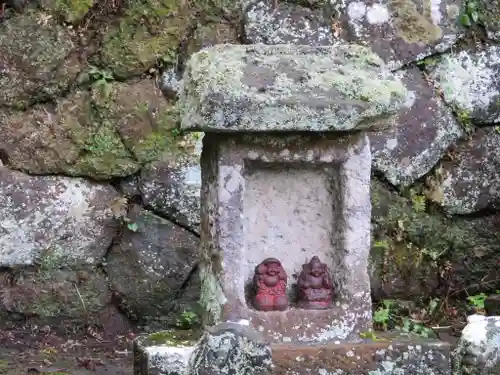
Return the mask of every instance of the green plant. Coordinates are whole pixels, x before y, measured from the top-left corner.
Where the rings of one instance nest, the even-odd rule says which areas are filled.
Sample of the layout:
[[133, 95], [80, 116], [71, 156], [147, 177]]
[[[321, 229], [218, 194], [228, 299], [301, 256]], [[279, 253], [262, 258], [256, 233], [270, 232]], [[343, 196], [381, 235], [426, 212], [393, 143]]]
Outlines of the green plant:
[[381, 305], [375, 310], [373, 318], [374, 321], [378, 327], [385, 331], [390, 327], [392, 327], [401, 334], [405, 335], [414, 334], [423, 337], [429, 337], [433, 335], [433, 330], [426, 326], [436, 315], [440, 301], [437, 299], [433, 299], [423, 308], [419, 309], [415, 312], [406, 313], [406, 316], [402, 314], [402, 309], [403, 310], [398, 302], [394, 300], [383, 300]]
[[108, 98], [111, 92], [111, 86], [109, 83], [114, 80], [113, 74], [106, 70], [102, 70], [94, 66], [90, 66], [90, 71], [89, 69], [88, 75], [91, 81], [93, 86], [94, 86], [101, 90], [102, 95], [106, 98]]
[[460, 22], [463, 26], [470, 27], [476, 24], [481, 24], [481, 9], [479, 4], [477, 0], [465, 0], [463, 4], [460, 16]]
[[425, 195], [418, 194], [414, 189], [410, 189], [410, 197], [412, 204], [413, 209], [417, 212], [424, 212], [426, 209], [427, 203], [427, 199]]
[[441, 250], [441, 251], [433, 249], [421, 248], [420, 250], [422, 254], [423, 254], [429, 257], [432, 261], [436, 262], [439, 258], [447, 252], [447, 249]]
[[374, 322], [384, 330], [387, 330], [391, 317], [391, 310], [395, 305], [395, 301], [391, 300], [383, 300], [382, 305], [377, 308], [374, 313], [373, 318]]
[[474, 295], [467, 297], [467, 301], [478, 310], [484, 310], [485, 306], [485, 301], [487, 297], [488, 296], [484, 293], [479, 293], [481, 294]]
[[430, 67], [436, 64], [437, 60], [438, 59], [431, 57], [429, 57], [422, 60], [417, 61], [417, 65], [423, 67]]
[[186, 310], [179, 316], [179, 317], [176, 322], [176, 326], [181, 329], [189, 329], [193, 327], [198, 321], [198, 317], [197, 314], [192, 311]]

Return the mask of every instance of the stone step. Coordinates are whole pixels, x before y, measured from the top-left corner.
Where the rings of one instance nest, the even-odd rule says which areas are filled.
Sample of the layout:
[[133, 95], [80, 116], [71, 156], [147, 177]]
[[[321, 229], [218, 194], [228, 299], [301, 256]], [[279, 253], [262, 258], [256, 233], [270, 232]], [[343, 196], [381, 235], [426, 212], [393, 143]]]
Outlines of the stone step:
[[300, 375], [304, 374], [333, 375], [445, 375], [451, 375], [450, 344], [441, 341], [428, 339], [399, 337], [395, 339], [384, 339], [368, 340], [358, 343], [325, 343], [309, 345], [303, 344], [272, 344], [272, 357], [274, 366], [273, 375]]
[[[450, 344], [436, 340], [387, 334], [382, 336], [374, 336], [373, 339], [355, 343], [339, 342], [329, 342], [309, 344], [305, 343], [274, 343], [270, 345], [272, 356], [273, 369], [267, 372], [266, 375], [451, 375]], [[259, 366], [264, 367], [266, 352], [261, 349], [251, 351], [246, 343], [252, 342], [255, 348], [259, 348], [259, 341], [249, 333], [238, 328], [231, 331], [225, 328], [207, 334], [216, 340], [197, 341], [189, 337], [180, 337], [169, 332], [161, 332], [137, 339], [134, 348], [134, 375], [211, 375], [214, 371], [218, 373], [236, 371], [236, 358], [248, 360], [248, 365], [238, 363], [239, 368], [237, 372], [241, 372], [242, 366], [255, 369]], [[207, 368], [188, 369], [188, 361], [196, 350], [202, 347], [202, 357], [210, 359]], [[226, 368], [218, 368], [221, 358], [228, 356], [234, 364]], [[230, 349], [225, 345], [219, 346], [224, 340], [232, 342]], [[249, 352], [256, 353], [255, 358], [249, 359]], [[240, 350], [245, 351], [241, 356]], [[228, 362], [223, 360], [226, 367]]]

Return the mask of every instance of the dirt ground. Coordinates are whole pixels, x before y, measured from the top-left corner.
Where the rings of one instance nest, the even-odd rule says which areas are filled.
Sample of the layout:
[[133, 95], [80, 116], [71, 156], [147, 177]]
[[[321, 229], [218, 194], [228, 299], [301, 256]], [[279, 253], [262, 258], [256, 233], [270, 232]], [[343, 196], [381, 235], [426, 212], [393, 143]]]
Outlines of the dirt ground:
[[75, 334], [60, 332], [54, 332], [49, 326], [44, 327], [22, 327], [0, 330], [0, 374], [16, 375], [35, 374], [74, 375], [133, 375], [132, 343], [137, 333], [130, 332], [110, 338], [103, 338], [100, 333], [92, 330], [88, 332]]

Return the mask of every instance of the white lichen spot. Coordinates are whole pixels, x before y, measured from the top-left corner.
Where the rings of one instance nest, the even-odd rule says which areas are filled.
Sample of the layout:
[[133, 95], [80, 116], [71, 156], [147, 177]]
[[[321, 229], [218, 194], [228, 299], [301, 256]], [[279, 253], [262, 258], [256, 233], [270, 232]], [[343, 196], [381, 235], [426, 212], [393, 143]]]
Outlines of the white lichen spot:
[[366, 17], [368, 22], [373, 25], [378, 25], [386, 23], [390, 20], [390, 14], [387, 6], [383, 4], [376, 3], [366, 9]]
[[259, 153], [255, 151], [251, 150], [253, 151], [249, 151], [247, 157], [249, 158], [247, 159], [254, 160], [258, 160], [259, 156]]

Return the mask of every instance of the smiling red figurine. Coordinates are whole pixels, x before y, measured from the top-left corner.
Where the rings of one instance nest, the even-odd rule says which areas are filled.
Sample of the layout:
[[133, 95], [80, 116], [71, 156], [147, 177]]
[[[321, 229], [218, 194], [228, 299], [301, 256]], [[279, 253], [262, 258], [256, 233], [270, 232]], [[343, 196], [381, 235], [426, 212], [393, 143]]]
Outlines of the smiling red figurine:
[[280, 261], [274, 258], [268, 258], [263, 261], [255, 268], [254, 283], [256, 290], [256, 294], [253, 302], [255, 309], [262, 311], [284, 311], [288, 306], [288, 300], [286, 295], [287, 275]]
[[299, 294], [298, 303], [298, 308], [309, 309], [326, 309], [331, 307], [333, 303], [333, 284], [327, 265], [321, 262], [317, 256], [314, 256], [309, 263], [303, 265], [298, 281]]

